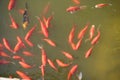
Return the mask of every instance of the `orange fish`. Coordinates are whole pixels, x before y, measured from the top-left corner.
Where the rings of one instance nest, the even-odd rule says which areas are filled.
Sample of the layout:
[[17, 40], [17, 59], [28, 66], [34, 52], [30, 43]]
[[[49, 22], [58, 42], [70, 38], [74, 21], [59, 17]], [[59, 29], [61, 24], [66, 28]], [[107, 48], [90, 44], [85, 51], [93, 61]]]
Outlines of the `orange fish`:
[[75, 73], [78, 67], [78, 65], [74, 65], [70, 70], [68, 74], [67, 80], [70, 80], [71, 76]]
[[53, 62], [49, 59], [47, 59], [47, 60], [49, 64], [54, 70], [58, 71], [58, 70]]
[[47, 13], [50, 7], [50, 3], [49, 1], [45, 7], [44, 6], [43, 15], [45, 15]]
[[92, 46], [91, 48], [89, 48], [85, 54], [85, 58], [87, 58], [91, 55], [93, 48]]
[[99, 28], [98, 26], [97, 33], [98, 33], [96, 37], [95, 36], [91, 42], [92, 45], [96, 44], [98, 41], [100, 37], [100, 33]]
[[70, 44], [73, 50], [76, 50], [76, 46], [72, 41]]
[[46, 20], [45, 24], [47, 28], [50, 26], [50, 23], [53, 18], [53, 14], [52, 16], [48, 17]]
[[42, 63], [43, 66], [46, 66], [47, 60], [47, 56], [45, 51], [44, 48], [39, 45], [38, 46], [41, 50]]
[[79, 10], [85, 9], [87, 7], [85, 6], [71, 6], [67, 8], [66, 11], [71, 13], [71, 14]]
[[24, 62], [25, 60], [20, 56], [16, 55], [15, 54], [12, 58], [16, 60], [19, 60]]
[[68, 59], [73, 60], [73, 57], [70, 53], [63, 51], [62, 52]]
[[32, 68], [34, 67], [30, 65], [25, 62], [21, 61], [19, 61], [19, 63], [22, 67], [27, 69]]
[[33, 56], [33, 54], [31, 52], [27, 51], [23, 51], [22, 53], [27, 56]]
[[78, 50], [81, 45], [82, 41], [82, 39], [79, 39], [79, 40], [75, 46], [75, 49], [73, 50]]
[[106, 6], [111, 6], [113, 4], [103, 3], [99, 3], [101, 4], [97, 4], [96, 3], [95, 8], [102, 8]]
[[34, 25], [27, 33], [25, 37], [25, 40], [29, 39], [35, 29], [37, 25]]
[[84, 41], [91, 40], [93, 38], [95, 30], [95, 25], [92, 25], [89, 32], [89, 38]]
[[3, 44], [0, 43], [0, 49], [1, 51], [4, 47]]
[[57, 64], [61, 67], [67, 67], [72, 63], [65, 64], [67, 63], [64, 63], [58, 59], [56, 59]]
[[51, 39], [46, 38], [42, 39], [47, 42], [49, 44], [54, 47], [56, 47], [55, 41], [54, 43]]
[[21, 47], [26, 48], [26, 47], [22, 40], [18, 35], [17, 38], [18, 43], [21, 43]]
[[48, 37], [49, 36], [48, 31], [46, 25], [42, 22], [44, 21], [40, 21], [42, 20], [38, 17], [36, 18], [39, 20], [41, 27], [42, 32], [45, 37]]
[[68, 37], [68, 41], [69, 43], [73, 42], [74, 35], [76, 26], [74, 24], [70, 32]]
[[71, 0], [76, 4], [80, 4], [80, 1], [78, 0]]
[[21, 46], [21, 43], [19, 42], [15, 45], [14, 49], [14, 53], [15, 53], [20, 50]]
[[5, 57], [6, 57], [10, 58], [10, 56], [6, 53], [2, 51], [0, 51], [0, 56]]
[[9, 11], [12, 10], [15, 4], [15, 1], [17, 0], [9, 0], [8, 9]]
[[44, 80], [45, 70], [45, 66], [43, 65], [42, 64], [39, 68], [41, 69], [42, 77], [43, 79], [41, 80]]
[[31, 47], [35, 46], [34, 45], [30, 40], [27, 39], [25, 40], [27, 44]]
[[89, 24], [88, 22], [83, 29], [78, 33], [78, 39], [79, 39], [83, 38], [88, 28]]
[[17, 70], [16, 72], [22, 79], [27, 80], [32, 80], [28, 75], [21, 71]]
[[6, 49], [13, 53], [15, 52], [10, 48], [10, 45], [7, 39], [5, 38], [1, 39], [3, 40], [3, 43]]
[[5, 60], [0, 60], [0, 64], [7, 64], [12, 62]]
[[10, 13], [9, 14], [12, 24], [9, 26], [14, 29], [18, 29], [18, 25]]

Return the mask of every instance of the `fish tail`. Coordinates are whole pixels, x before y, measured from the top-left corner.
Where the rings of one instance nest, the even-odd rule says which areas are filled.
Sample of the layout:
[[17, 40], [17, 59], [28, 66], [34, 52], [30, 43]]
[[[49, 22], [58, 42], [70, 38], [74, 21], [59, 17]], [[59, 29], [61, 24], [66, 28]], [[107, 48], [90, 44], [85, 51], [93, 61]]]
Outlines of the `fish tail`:
[[38, 44], [38, 46], [37, 44], [38, 48], [42, 49], [44, 47], [42, 45]]

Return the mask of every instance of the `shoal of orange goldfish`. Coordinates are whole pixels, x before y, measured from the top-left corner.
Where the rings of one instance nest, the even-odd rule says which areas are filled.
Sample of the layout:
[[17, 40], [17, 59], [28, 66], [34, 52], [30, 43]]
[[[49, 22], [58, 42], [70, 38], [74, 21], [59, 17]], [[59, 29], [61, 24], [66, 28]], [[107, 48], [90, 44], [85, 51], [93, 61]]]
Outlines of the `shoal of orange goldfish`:
[[[8, 39], [3, 37], [2, 40], [3, 43], [0, 43], [0, 57], [9, 58], [11, 58], [15, 60], [18, 60], [19, 65], [23, 68], [27, 69], [31, 69], [36, 65], [32, 64], [28, 64], [25, 59], [21, 56], [20, 56], [16, 53], [18, 52], [24, 48], [25, 50], [26, 46], [24, 43], [24, 41], [31, 47], [35, 46], [34, 43], [32, 43], [30, 39], [33, 34], [34, 31], [35, 33], [36, 27], [37, 25], [35, 24], [26, 34], [24, 38], [19, 37], [21, 36], [16, 36], [17, 40], [17, 42], [14, 48], [12, 48], [10, 44]], [[46, 51], [44, 47], [38, 44], [38, 48], [40, 48], [41, 54], [41, 65], [38, 66], [39, 69], [40, 67], [42, 78], [42, 80], [44, 80], [45, 74], [46, 70], [45, 72], [46, 64], [47, 64], [56, 71], [59, 72], [59, 71], [58, 67], [62, 67], [62, 68], [66, 67], [70, 67], [72, 64], [73, 66], [71, 68], [68, 72], [68, 74], [66, 80], [70, 80], [73, 75], [74, 75], [77, 70], [78, 66], [78, 64], [73, 65], [74, 61], [75, 58], [74, 57], [72, 54], [64, 50], [61, 50], [61, 52], [66, 58], [70, 60], [70, 62], [63, 61], [59, 59], [56, 59], [56, 64], [49, 58], [48, 57]], [[48, 12], [50, 5], [50, 3], [48, 3], [45, 7], [43, 11], [43, 14], [42, 18], [38, 17], [36, 18], [39, 20], [40, 24], [40, 31], [43, 35], [45, 37], [41, 40], [43, 40], [51, 46], [54, 47], [58, 47], [56, 43], [51, 39], [49, 37], [49, 32], [48, 28], [51, 26], [51, 22], [54, 16], [52, 15], [47, 18], [46, 18], [45, 14]], [[86, 35], [88, 30], [90, 26], [90, 23], [86, 23], [86, 24], [83, 28], [82, 27], [78, 33], [78, 34], [79, 35], [75, 36], [75, 29], [78, 27], [75, 25], [73, 25], [73, 26], [69, 33], [68, 38], [68, 42], [72, 49], [76, 51], [77, 50], [79, 50], [80, 46], [82, 46], [83, 43], [81, 42], [84, 42], [83, 39], [85, 35]], [[89, 37], [85, 40], [87, 41], [89, 40], [91, 44], [91, 47], [87, 50], [85, 54], [85, 58], [89, 58], [89, 57], [92, 53], [93, 50], [96, 43], [98, 43], [99, 39], [101, 34], [99, 28], [97, 28], [97, 36], [95, 33], [95, 25], [91, 25], [91, 27], [89, 31]], [[86, 5], [80, 6], [78, 5], [81, 3], [80, 0], [71, 0], [76, 4], [75, 6], [71, 6], [66, 9], [66, 13], [67, 12], [73, 13], [77, 11], [86, 9], [87, 7]], [[26, 73], [22, 71], [18, 70], [17, 69], [16, 73], [20, 78], [28, 80], [32, 80], [32, 78]], [[18, 29], [18, 25], [12, 16], [10, 12], [9, 14], [11, 22], [11, 23], [10, 27], [14, 29]], [[17, 0], [9, 0], [8, 9], [9, 11], [13, 9], [14, 9], [16, 1]], [[94, 8], [102, 8], [108, 6], [112, 5], [111, 4], [105, 3], [95, 4]], [[31, 57], [35, 56], [34, 54], [26, 50], [21, 53], [25, 56]], [[13, 63], [13, 62], [4, 59], [0, 59], [0, 65], [3, 65]], [[4, 49], [8, 50], [10, 52], [15, 54], [10, 55], [5, 52], [4, 53]], [[77, 36], [78, 42], [75, 42], [74, 39]]]

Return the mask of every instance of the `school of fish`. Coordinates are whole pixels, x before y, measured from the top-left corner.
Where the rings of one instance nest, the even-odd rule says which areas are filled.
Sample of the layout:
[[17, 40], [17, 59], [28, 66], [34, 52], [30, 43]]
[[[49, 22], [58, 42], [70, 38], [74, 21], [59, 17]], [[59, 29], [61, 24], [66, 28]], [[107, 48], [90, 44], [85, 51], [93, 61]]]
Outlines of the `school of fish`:
[[[39, 34], [41, 34], [45, 37], [41, 39], [41, 40], [52, 47], [56, 47], [60, 46], [56, 44], [55, 40], [49, 38], [50, 34], [48, 29], [51, 28], [51, 22], [54, 17], [54, 14], [53, 14], [47, 18], [45, 15], [48, 11], [50, 6], [50, 3], [48, 3], [45, 7], [42, 14], [43, 15], [42, 17], [36, 16], [36, 20], [38, 20], [39, 24], [34, 24], [32, 28], [28, 30], [28, 31], [24, 37], [16, 36], [16, 45], [14, 45], [14, 48], [12, 48], [8, 38], [4, 37], [3, 36], [2, 41], [0, 44], [0, 57], [2, 57], [0, 60], [0, 65], [13, 64], [14, 66], [14, 62], [12, 62], [5, 58], [10, 58], [14, 60], [18, 61], [19, 66], [25, 69], [31, 69], [35, 67], [36, 67], [41, 70], [40, 74], [42, 78], [42, 80], [45, 80], [46, 74], [46, 68], [45, 70], [47, 64], [54, 70], [57, 72], [59, 72], [59, 71], [58, 67], [65, 68], [69, 67], [70, 68], [66, 77], [66, 80], [73, 80], [70, 78], [76, 74], [79, 67], [79, 65], [74, 63], [75, 58], [74, 57], [71, 53], [71, 52], [63, 50], [60, 51], [63, 56], [67, 59], [71, 61], [69, 62], [67, 62], [60, 59], [57, 59], [54, 61], [48, 56], [44, 45], [40, 44], [34, 45], [34, 44], [31, 40], [31, 38], [34, 34], [36, 31], [36, 27], [39, 27], [40, 30], [36, 32]], [[89, 58], [93, 51], [101, 36], [100, 27], [90, 23], [91, 22], [85, 22], [85, 26], [82, 27], [79, 31], [77, 36], [74, 35], [77, 28], [77, 24], [73, 24], [71, 29], [68, 33], [67, 39], [68, 43], [72, 50], [77, 51], [83, 45], [84, 41], [85, 43], [90, 42], [91, 46], [84, 54], [85, 59]], [[35, 56], [33, 53], [27, 50], [24, 49], [26, 49], [26, 45], [25, 44], [30, 47], [38, 47], [41, 53], [40, 60], [41, 58], [41, 65], [37, 66], [38, 65], [28, 63], [23, 57], [18, 55], [17, 52], [18, 52], [23, 49], [25, 50], [21, 53], [24, 56], [32, 57]], [[72, 2], [76, 5], [66, 8], [66, 13], [68, 13], [72, 14], [75, 12], [86, 9], [88, 7], [85, 5], [77, 6], [81, 4], [80, 0], [72, 0]], [[19, 23], [18, 25], [17, 20], [14, 19], [13, 15], [9, 12], [8, 14], [10, 18], [11, 22], [11, 24], [9, 25], [11, 29], [19, 29]], [[16, 70], [16, 74], [20, 77], [19, 78], [26, 80], [33, 80], [27, 73], [21, 70]], [[17, 2], [17, 0], [9, 0], [8, 7], [8, 11], [12, 11], [17, 5], [15, 5]], [[101, 8], [112, 5], [108, 3], [99, 3], [94, 6], [94, 8]], [[78, 80], [82, 80], [82, 73], [80, 70], [79, 73]], [[10, 55], [5, 52], [4, 49], [13, 54]], [[75, 37], [77, 37], [78, 41], [76, 43], [74, 40]], [[83, 41], [86, 34], [89, 37]], [[14, 77], [13, 75], [12, 78]], [[88, 33], [90, 34], [87, 34]]]

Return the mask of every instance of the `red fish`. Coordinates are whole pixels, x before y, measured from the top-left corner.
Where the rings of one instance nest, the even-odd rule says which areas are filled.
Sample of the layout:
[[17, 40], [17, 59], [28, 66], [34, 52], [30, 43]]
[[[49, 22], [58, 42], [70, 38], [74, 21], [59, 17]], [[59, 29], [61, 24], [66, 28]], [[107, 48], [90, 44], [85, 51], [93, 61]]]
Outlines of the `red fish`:
[[0, 60], [0, 64], [7, 64], [12, 62], [5, 60]]
[[13, 9], [15, 4], [15, 1], [17, 0], [9, 0], [8, 9], [9, 11]]
[[103, 3], [99, 3], [101, 4], [97, 4], [96, 3], [95, 8], [103, 8], [103, 7], [112, 5], [113, 4]]
[[18, 25], [10, 13], [9, 14], [12, 24], [9, 26], [14, 29], [18, 29]]
[[55, 41], [54, 43], [51, 39], [46, 38], [42, 39], [47, 42], [49, 44], [54, 47], [56, 47]]
[[95, 30], [95, 25], [92, 25], [89, 32], [89, 38], [84, 41], [91, 40], [93, 38]]
[[25, 62], [21, 61], [19, 61], [19, 63], [22, 67], [27, 69], [32, 68], [34, 67], [30, 65]]
[[72, 13], [77, 11], [80, 10], [85, 9], [87, 7], [85, 6], [79, 6], [81, 7], [77, 6], [71, 6], [67, 8], [66, 11], [71, 13], [72, 15]]
[[73, 50], [78, 50], [81, 45], [82, 41], [82, 39], [79, 39], [79, 40], [75, 46], [75, 49]]
[[3, 50], [4, 47], [3, 44], [0, 43], [0, 50]]
[[98, 33], [96, 37], [95, 36], [91, 42], [92, 45], [96, 44], [98, 41], [100, 37], [100, 33], [99, 28], [98, 26], [97, 33]]
[[16, 72], [22, 79], [27, 80], [32, 80], [28, 75], [21, 71], [17, 70]]
[[80, 4], [80, 1], [78, 0], [71, 0], [76, 4]]
[[50, 3], [49, 1], [45, 7], [44, 6], [43, 15], [45, 15], [47, 13], [50, 7]]
[[41, 80], [44, 80], [45, 70], [45, 66], [43, 65], [42, 64], [39, 68], [41, 69], [42, 77], [43, 79]]
[[58, 59], [56, 59], [57, 64], [61, 67], [67, 67], [72, 63], [65, 64], [67, 63], [64, 63]]
[[63, 51], [62, 52], [68, 59], [73, 60], [73, 57], [70, 53]]
[[18, 43], [21, 43], [21, 47], [26, 48], [26, 47], [22, 40], [18, 35], [17, 38]]
[[68, 74], [67, 80], [70, 80], [71, 76], [75, 73], [78, 67], [78, 65], [74, 65], [70, 70]]
[[49, 59], [47, 59], [47, 60], [49, 64], [54, 70], [58, 71], [58, 70], [53, 62]]
[[49, 36], [48, 31], [46, 26], [43, 22], [39, 17], [36, 18], [39, 20], [41, 27], [42, 32], [45, 37], [48, 37]]
[[72, 41], [70, 44], [73, 50], [76, 50], [76, 46]]
[[49, 17], [48, 17], [45, 23], [46, 27], [48, 28], [50, 25], [50, 23], [53, 17], [53, 15]]
[[20, 41], [19, 44], [18, 42], [14, 48], [14, 53], [15, 53], [20, 50], [21, 46], [21, 45]]
[[3, 43], [6, 49], [13, 53], [15, 52], [10, 48], [10, 45], [7, 39], [5, 38], [1, 39], [3, 40]]
[[47, 56], [45, 51], [44, 48], [39, 45], [37, 46], [41, 49], [41, 53], [42, 57], [41, 55], [42, 59], [42, 65], [45, 66], [46, 66], [47, 60]]
[[24, 62], [25, 60], [20, 56], [16, 55], [15, 54], [12, 58], [16, 60], [19, 60]]
[[27, 33], [25, 37], [25, 40], [28, 40], [32, 34], [35, 29], [37, 25], [34, 25]]
[[73, 42], [74, 35], [76, 26], [74, 24], [70, 32], [68, 37], [68, 41], [69, 43]]
[[2, 51], [0, 51], [0, 56], [5, 57], [6, 57], [10, 58], [10, 56], [6, 53]]
[[25, 40], [27, 44], [31, 47], [35, 46], [34, 45], [31, 41], [26, 39], [27, 40]]
[[91, 55], [93, 48], [92, 46], [91, 48], [89, 48], [85, 54], [85, 58], [87, 58]]
[[23, 51], [22, 53], [27, 56], [33, 56], [33, 54], [31, 52], [27, 51]]
[[88, 22], [83, 29], [78, 33], [78, 39], [79, 39], [83, 38], [88, 28], [89, 24]]

